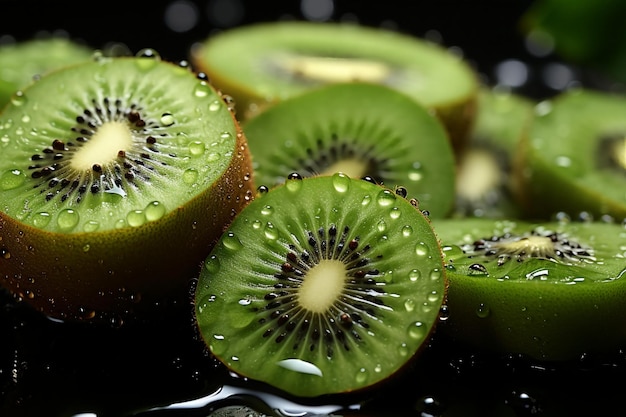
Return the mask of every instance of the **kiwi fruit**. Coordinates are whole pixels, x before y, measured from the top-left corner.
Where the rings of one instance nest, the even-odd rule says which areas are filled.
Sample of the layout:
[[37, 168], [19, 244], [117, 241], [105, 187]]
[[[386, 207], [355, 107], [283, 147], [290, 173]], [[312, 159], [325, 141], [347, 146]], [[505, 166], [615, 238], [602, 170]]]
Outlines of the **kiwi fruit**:
[[441, 249], [428, 217], [406, 198], [378, 184], [362, 179], [353, 179], [341, 172], [328, 176], [303, 177], [293, 172], [284, 183], [260, 194], [236, 217], [208, 257], [196, 283], [195, 296], [195, 314], [199, 332], [211, 353], [236, 374], [271, 385], [285, 393], [301, 397], [312, 397], [365, 390], [399, 373], [426, 345], [435, 327], [445, 295], [446, 286]]
[[454, 216], [465, 217], [515, 218], [521, 216], [520, 210], [513, 197], [511, 180], [513, 159], [518, 145], [533, 116], [534, 101], [527, 97], [509, 91], [483, 85], [479, 92], [476, 116], [467, 143], [462, 152], [457, 158], [457, 170], [455, 186], [456, 196]]
[[572, 221], [531, 222], [481, 218], [432, 220], [432, 224], [441, 241], [449, 284], [447, 298], [449, 318], [438, 330], [456, 341], [493, 352], [522, 354], [539, 361], [561, 361], [576, 360], [587, 354], [604, 354], [616, 352], [626, 344], [626, 309], [623, 304], [626, 294], [626, 229], [624, 225], [610, 222]]
[[515, 160], [514, 193], [520, 205], [528, 217], [548, 220], [560, 213], [565, 213], [574, 219], [583, 215], [598, 218], [608, 216], [619, 222], [626, 217], [626, 120], [624, 116], [626, 109], [626, 97], [620, 94], [581, 88], [577, 88], [562, 93], [538, 104], [530, 127], [520, 142], [519, 151]]
[[0, 109], [8, 103], [12, 95], [22, 88], [29, 84], [37, 77], [51, 70], [83, 61], [89, 60], [95, 51], [88, 46], [75, 40], [65, 37], [49, 35], [31, 39], [0, 44]]
[[257, 183], [269, 186], [276, 185], [284, 181], [288, 174], [294, 171], [306, 176], [332, 174], [339, 171], [353, 178], [370, 177], [389, 188], [400, 187], [419, 201], [421, 209], [428, 210], [432, 217], [442, 217], [448, 215], [454, 203], [455, 157], [445, 129], [439, 120], [431, 115], [424, 107], [404, 94], [384, 85], [355, 82], [326, 85], [284, 100], [244, 123], [243, 128], [248, 141]]
[[234, 98], [241, 121], [252, 117], [277, 102], [328, 83], [359, 81], [388, 85], [405, 93], [433, 111], [444, 123], [456, 148], [463, 143], [474, 116], [478, 79], [472, 67], [460, 57], [439, 44], [418, 37], [387, 29], [350, 23], [297, 21], [280, 21], [251, 24], [213, 34], [191, 47], [190, 56], [195, 66], [206, 73], [215, 85]]
[[186, 63], [177, 64], [160, 59], [155, 51], [145, 50], [132, 57], [101, 58], [65, 67], [48, 73], [22, 91], [21, 95], [7, 106], [0, 117], [0, 283], [14, 294], [48, 316], [66, 321], [121, 322], [155, 312], [179, 296], [187, 303], [190, 278], [197, 274], [199, 266], [225, 227], [254, 194], [251, 162], [244, 135], [231, 109], [220, 94], [199, 74], [194, 73]]

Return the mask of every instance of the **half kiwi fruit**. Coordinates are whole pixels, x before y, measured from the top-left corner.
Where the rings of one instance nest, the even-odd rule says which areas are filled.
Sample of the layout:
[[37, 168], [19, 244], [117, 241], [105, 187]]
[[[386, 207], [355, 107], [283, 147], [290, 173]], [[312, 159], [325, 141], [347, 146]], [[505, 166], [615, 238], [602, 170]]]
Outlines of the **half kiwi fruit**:
[[192, 47], [191, 59], [195, 66], [209, 75], [215, 85], [235, 99], [238, 117], [242, 120], [252, 117], [274, 103], [328, 83], [359, 81], [388, 85], [405, 93], [436, 113], [448, 128], [452, 142], [459, 145], [464, 141], [474, 115], [475, 100], [478, 87], [477, 77], [472, 68], [458, 56], [438, 44], [416, 37], [387, 29], [344, 23], [296, 21], [258, 23], [227, 30], [210, 36]]
[[299, 172], [302, 176], [331, 175], [336, 172], [342, 172], [353, 178], [370, 177], [389, 188], [400, 187], [419, 201], [421, 209], [428, 210], [433, 217], [442, 217], [449, 214], [454, 203], [455, 157], [445, 129], [439, 120], [431, 115], [422, 105], [396, 90], [383, 85], [356, 82], [326, 85], [284, 100], [244, 123], [243, 128], [248, 140], [257, 182], [271, 187], [283, 182], [290, 172]]
[[286, 182], [256, 197], [235, 219], [208, 257], [197, 282], [195, 297], [195, 311], [199, 332], [211, 352], [235, 373], [270, 385], [292, 395], [307, 397], [363, 390], [387, 379], [399, 372], [426, 345], [437, 321], [446, 290], [441, 250], [428, 218], [408, 200], [392, 190], [362, 179], [352, 179], [341, 172], [329, 176], [303, 177], [293, 173]]
[[561, 361], [578, 359], [585, 354], [603, 354], [616, 352], [626, 344], [626, 309], [624, 305], [626, 294], [626, 228], [620, 224], [604, 222], [576, 222], [572, 221], [535, 223], [530, 222], [477, 218], [433, 220], [432, 225], [440, 238], [445, 257], [446, 269], [449, 285], [447, 298], [449, 318], [439, 330], [457, 341], [494, 352], [523, 354], [541, 361]]
[[466, 146], [457, 158], [456, 193], [454, 216], [465, 217], [515, 218], [522, 214], [512, 194], [512, 165], [518, 144], [528, 128], [533, 116], [534, 101], [524, 96], [504, 90], [483, 86], [478, 95], [476, 118], [472, 127]]
[[245, 138], [231, 110], [217, 91], [188, 67], [160, 60], [154, 51], [142, 51], [136, 56], [92, 60], [50, 72], [28, 87], [6, 107], [0, 119], [0, 282], [13, 293], [47, 315], [59, 319], [97, 322], [131, 318], [165, 305], [177, 296], [187, 297], [189, 281], [227, 224], [253, 196], [250, 159]]
[[626, 117], [626, 97], [614, 93], [585, 89], [574, 89], [560, 94], [552, 99], [539, 103], [536, 108], [536, 114], [527, 133], [521, 141], [516, 161], [515, 192], [522, 207], [529, 217], [548, 219], [561, 211], [573, 218], [578, 217], [583, 213], [599, 218], [606, 215], [620, 221], [626, 217]]
[[55, 36], [51, 36], [0, 44], [0, 109], [8, 103], [12, 95], [22, 88], [31, 83], [35, 78], [51, 70], [90, 59], [95, 51], [88, 46], [65, 37]]

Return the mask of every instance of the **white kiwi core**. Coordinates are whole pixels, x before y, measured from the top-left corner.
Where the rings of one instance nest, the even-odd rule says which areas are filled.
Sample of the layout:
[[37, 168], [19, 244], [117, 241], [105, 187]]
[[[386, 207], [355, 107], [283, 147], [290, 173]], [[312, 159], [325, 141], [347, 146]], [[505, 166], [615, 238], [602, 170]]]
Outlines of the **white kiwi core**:
[[132, 135], [130, 130], [126, 123], [115, 121], [109, 121], [100, 126], [90, 140], [83, 145], [75, 154], [72, 158], [71, 164], [74, 169], [81, 171], [90, 170], [95, 164], [104, 165], [117, 158], [119, 151], [129, 148], [132, 144]]
[[331, 306], [343, 290], [346, 277], [346, 273], [345, 264], [341, 261], [337, 260], [325, 259], [309, 270], [306, 275], [298, 294], [298, 301], [303, 308], [315, 313], [323, 313]]
[[366, 171], [368, 166], [363, 160], [351, 159], [344, 159], [334, 163], [319, 174], [322, 175], [332, 175], [338, 172], [342, 172], [351, 178], [360, 178], [368, 174]]
[[493, 155], [489, 152], [485, 150], [471, 150], [464, 155], [457, 174], [457, 193], [471, 201], [477, 201], [494, 189], [498, 187], [502, 174], [498, 165]]
[[381, 82], [388, 78], [392, 68], [382, 62], [362, 59], [348, 58], [340, 58], [305, 56], [298, 56], [285, 59], [281, 64], [288, 72], [310, 79], [326, 82], [345, 82], [358, 81]]

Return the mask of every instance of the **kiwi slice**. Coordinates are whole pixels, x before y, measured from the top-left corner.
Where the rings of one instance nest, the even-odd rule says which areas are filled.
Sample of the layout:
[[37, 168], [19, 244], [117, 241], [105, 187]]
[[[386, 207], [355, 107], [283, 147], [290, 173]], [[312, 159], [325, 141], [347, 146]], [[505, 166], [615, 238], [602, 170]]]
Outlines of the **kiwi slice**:
[[518, 156], [515, 162], [515, 193], [521, 205], [530, 217], [547, 219], [559, 212], [567, 213], [571, 217], [579, 217], [582, 212], [598, 218], [607, 215], [620, 221], [626, 217], [626, 117], [626, 97], [613, 93], [584, 89], [575, 89], [560, 94], [552, 99], [539, 103], [536, 109], [536, 114], [527, 133], [521, 141]]
[[563, 361], [577, 359], [584, 354], [605, 354], [623, 348], [626, 342], [626, 309], [623, 304], [626, 294], [626, 228], [620, 224], [604, 222], [531, 222], [475, 218], [433, 220], [432, 224], [441, 241], [449, 284], [447, 298], [449, 318], [439, 330], [455, 339], [486, 350], [508, 353], [520, 353], [539, 360]]
[[445, 294], [445, 279], [441, 249], [427, 217], [408, 200], [389, 189], [363, 179], [352, 179], [341, 172], [328, 176], [304, 177], [294, 174], [284, 183], [255, 198], [235, 219], [207, 259], [198, 280], [195, 295], [195, 309], [199, 332], [211, 352], [235, 373], [269, 384], [292, 395], [307, 397], [362, 390], [382, 382], [402, 369], [426, 344], [435, 326]]
[[448, 128], [452, 142], [459, 146], [464, 141], [474, 115], [475, 100], [478, 87], [477, 77], [472, 68], [458, 56], [441, 46], [421, 38], [395, 31], [362, 25], [330, 22], [282, 21], [258, 23], [227, 30], [213, 35], [195, 45], [191, 51], [191, 59], [196, 67], [208, 74], [214, 84], [233, 97], [237, 105], [238, 117], [243, 120], [252, 117], [272, 104], [324, 84], [351, 81], [361, 81], [388, 85], [405, 93], [435, 112]]
[[464, 217], [516, 218], [521, 215], [519, 207], [513, 198], [511, 186], [512, 164], [517, 147], [533, 116], [534, 101], [524, 96], [504, 90], [484, 86], [479, 90], [476, 118], [466, 145], [457, 160], [455, 216]]
[[306, 176], [317, 175], [329, 175], [340, 171], [353, 178], [370, 177], [390, 188], [402, 186], [409, 195], [418, 199], [421, 209], [428, 210], [433, 218], [448, 215], [454, 203], [454, 154], [446, 132], [439, 120], [428, 113], [424, 107], [404, 94], [383, 85], [356, 82], [326, 85], [284, 100], [244, 124], [243, 128], [249, 143], [257, 183], [270, 186], [283, 182], [289, 173], [294, 171]]
[[105, 321], [141, 315], [188, 291], [188, 279], [193, 276], [226, 225], [253, 196], [252, 169], [245, 139], [232, 112], [217, 91], [187, 67], [161, 60], [154, 52], [145, 51], [134, 57], [104, 58], [64, 67], [41, 77], [6, 107], [0, 118], [0, 282], [15, 294], [49, 316], [65, 320]]
[[17, 41], [0, 45], [0, 109], [4, 107], [14, 93], [32, 82], [34, 78], [48, 71], [90, 59], [94, 52], [90, 47], [68, 38], [57, 36], [48, 36], [50, 37], [35, 38], [23, 41]]

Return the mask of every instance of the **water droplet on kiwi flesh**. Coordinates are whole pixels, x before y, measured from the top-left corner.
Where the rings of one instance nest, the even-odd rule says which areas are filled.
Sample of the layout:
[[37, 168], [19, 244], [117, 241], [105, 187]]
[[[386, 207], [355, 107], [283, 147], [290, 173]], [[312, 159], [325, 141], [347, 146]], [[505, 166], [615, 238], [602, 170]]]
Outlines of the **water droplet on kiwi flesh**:
[[[57, 198], [64, 202], [68, 200], [79, 203], [86, 193], [114, 193], [122, 196], [126, 195], [125, 187], [137, 189], [136, 181], [149, 182], [152, 173], [161, 166], [167, 164], [166, 160], [175, 156], [163, 152], [157, 161], [151, 156], [159, 152], [158, 141], [162, 128], [158, 121], [144, 116], [142, 107], [135, 103], [127, 104], [121, 99], [110, 99], [106, 97], [99, 101], [92, 99], [90, 107], [77, 114], [68, 139], [53, 139], [49, 146], [42, 148], [31, 156], [31, 164], [27, 167], [31, 177], [39, 181], [32, 186], [44, 194], [47, 201]], [[88, 171], [80, 171], [73, 168], [71, 163], [77, 152], [95, 138], [99, 128], [110, 122], [121, 123], [127, 126], [133, 141], [133, 148], [116, 150], [116, 156], [107, 161], [105, 156], [102, 163], [94, 163]]]

